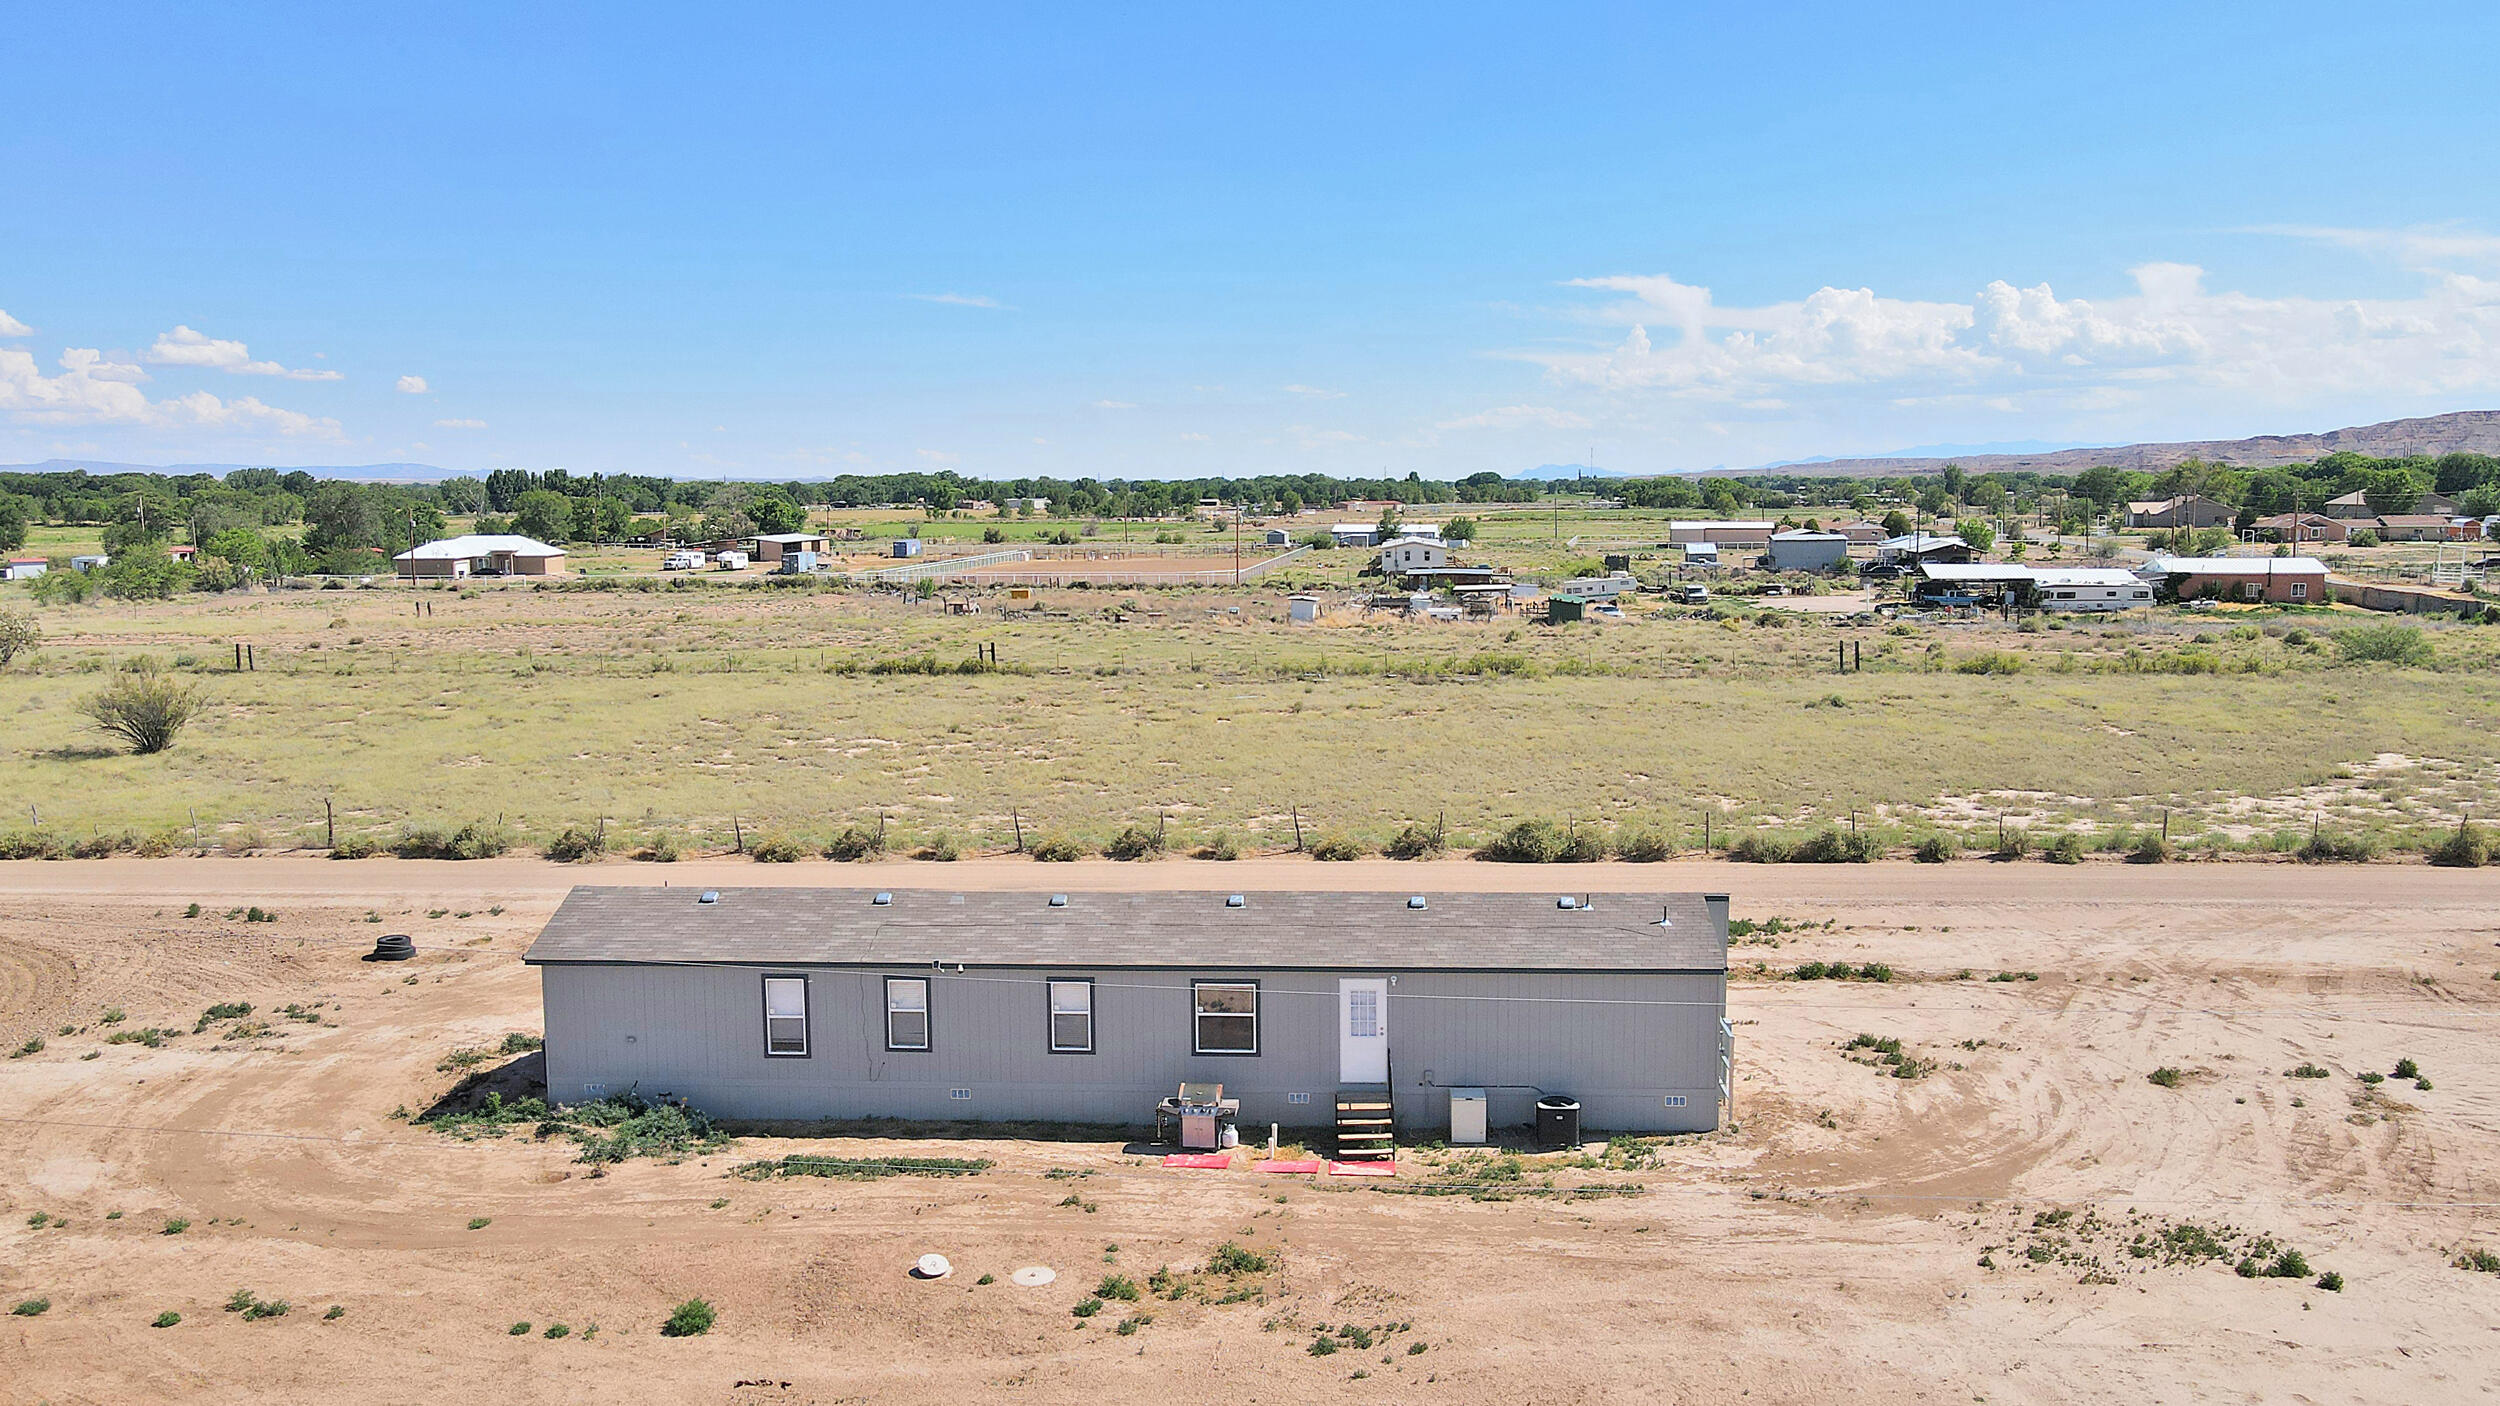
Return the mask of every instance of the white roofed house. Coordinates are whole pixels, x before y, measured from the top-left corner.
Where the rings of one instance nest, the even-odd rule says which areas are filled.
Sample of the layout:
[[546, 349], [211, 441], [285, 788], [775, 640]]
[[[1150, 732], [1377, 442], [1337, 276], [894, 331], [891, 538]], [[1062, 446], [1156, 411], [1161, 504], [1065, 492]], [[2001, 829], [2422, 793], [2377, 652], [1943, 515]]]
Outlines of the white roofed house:
[[1398, 576], [1420, 571], [1438, 570], [1449, 566], [1448, 548], [1439, 539], [1416, 536], [1400, 536], [1381, 545], [1378, 557], [1378, 567], [1385, 576]]
[[392, 558], [402, 572], [421, 579], [461, 579], [473, 576], [556, 575], [564, 573], [565, 549], [526, 537], [507, 534], [471, 534], [427, 543]]

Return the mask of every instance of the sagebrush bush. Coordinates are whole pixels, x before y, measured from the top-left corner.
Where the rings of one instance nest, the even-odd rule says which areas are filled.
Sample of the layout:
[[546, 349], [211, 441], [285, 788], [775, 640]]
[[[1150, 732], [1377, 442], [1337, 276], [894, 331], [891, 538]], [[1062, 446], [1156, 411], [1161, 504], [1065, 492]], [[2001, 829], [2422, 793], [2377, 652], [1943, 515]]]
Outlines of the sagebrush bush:
[[544, 852], [548, 859], [562, 863], [585, 862], [602, 856], [605, 852], [605, 841], [601, 829], [568, 826], [546, 844]]
[[2491, 849], [2483, 831], [2465, 823], [2429, 852], [2429, 862], [2435, 866], [2472, 868], [2481, 866], [2490, 861]]
[[878, 828], [856, 825], [845, 828], [823, 847], [822, 853], [825, 858], [838, 861], [853, 862], [873, 858], [883, 853], [885, 846], [883, 835]]
[[1961, 849], [1957, 838], [1942, 832], [1936, 832], [1923, 837], [1914, 850], [1915, 861], [1922, 863], [1946, 863], [1958, 858]]
[[1310, 848], [1311, 857], [1317, 861], [1340, 862], [1359, 860], [1369, 853], [1368, 847], [1359, 839], [1349, 834], [1333, 833], [1320, 838]]
[[1388, 858], [1400, 860], [1414, 860], [1428, 858], [1440, 853], [1444, 847], [1440, 831], [1409, 822], [1384, 848], [1383, 852]]
[[1074, 862], [1087, 856], [1089, 849], [1083, 841], [1067, 835], [1050, 835], [1038, 838], [1029, 848], [1031, 858], [1040, 862]]
[[2084, 845], [2080, 836], [2070, 832], [2060, 834], [2051, 839], [2042, 849], [2042, 859], [2046, 862], [2065, 865], [2080, 864], [2084, 857]]
[[1677, 853], [1677, 845], [1664, 831], [1643, 827], [1623, 832], [1616, 841], [1616, 854], [1623, 861], [1636, 863], [1654, 863], [1669, 860]]
[[762, 863], [793, 863], [810, 856], [813, 848], [805, 842], [794, 837], [781, 835], [761, 836], [747, 847], [751, 861]]
[[2375, 843], [2366, 837], [2335, 835], [2319, 830], [2313, 832], [2294, 854], [2301, 862], [2313, 864], [2335, 862], [2362, 863], [2375, 858], [2378, 851]]
[[2389, 623], [2351, 627], [2340, 632], [2334, 637], [2340, 659], [2347, 663], [2381, 663], [2412, 667], [2423, 667], [2435, 662], [2435, 651], [2427, 635], [2419, 628]]
[[1141, 824], [1131, 824], [1118, 833], [1104, 849], [1105, 856], [1118, 861], [1138, 861], [1160, 856], [1164, 851], [1164, 838], [1159, 829], [1147, 827]]
[[143, 655], [124, 668], [105, 688], [81, 701], [79, 707], [97, 729], [127, 741], [135, 754], [148, 755], [165, 751], [205, 703], [196, 689], [164, 675], [154, 658]]

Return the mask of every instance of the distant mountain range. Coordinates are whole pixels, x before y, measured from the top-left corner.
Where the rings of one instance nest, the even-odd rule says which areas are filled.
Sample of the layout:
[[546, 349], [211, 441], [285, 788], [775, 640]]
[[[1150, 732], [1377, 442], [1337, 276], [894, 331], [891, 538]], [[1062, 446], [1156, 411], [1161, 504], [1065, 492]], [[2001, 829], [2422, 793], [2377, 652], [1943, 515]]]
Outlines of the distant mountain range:
[[1884, 477], [1937, 472], [1950, 462], [1973, 474], [2023, 470], [2067, 476], [2101, 464], [2129, 470], [2162, 471], [2192, 457], [2247, 468], [2309, 462], [2327, 454], [2347, 451], [2380, 458], [2431, 456], [2460, 451], [2500, 454], [2500, 411], [2480, 410], [2393, 421], [2310, 434], [2271, 435], [2232, 440], [2057, 448], [2007, 445], [2011, 452], [1968, 453], [1943, 445], [1893, 456], [1796, 460], [1728, 473], [1802, 472], [1844, 477]]

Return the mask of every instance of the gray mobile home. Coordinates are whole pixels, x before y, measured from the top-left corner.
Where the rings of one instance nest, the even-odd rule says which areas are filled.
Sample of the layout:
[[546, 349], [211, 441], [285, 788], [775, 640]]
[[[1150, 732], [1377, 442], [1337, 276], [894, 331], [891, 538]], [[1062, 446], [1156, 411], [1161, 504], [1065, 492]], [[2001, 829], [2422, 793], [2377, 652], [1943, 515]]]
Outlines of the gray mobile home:
[[1638, 1133], [1715, 1129], [1732, 1052], [1725, 1018], [1728, 900], [1724, 895], [1303, 893], [1013, 893], [780, 888], [579, 887], [566, 898], [525, 958], [542, 972], [549, 1099], [568, 1103], [636, 1089], [730, 1117], [1033, 1120], [1142, 1126], [1182, 1082], [1222, 1083], [1242, 1125], [1325, 1126], [1343, 1090], [1379, 1090], [1402, 1134], [1439, 1137], [1449, 1131], [1452, 1089], [1484, 1090], [1492, 1126], [1526, 1125], [1543, 1094], [1578, 1100], [1587, 1127]]

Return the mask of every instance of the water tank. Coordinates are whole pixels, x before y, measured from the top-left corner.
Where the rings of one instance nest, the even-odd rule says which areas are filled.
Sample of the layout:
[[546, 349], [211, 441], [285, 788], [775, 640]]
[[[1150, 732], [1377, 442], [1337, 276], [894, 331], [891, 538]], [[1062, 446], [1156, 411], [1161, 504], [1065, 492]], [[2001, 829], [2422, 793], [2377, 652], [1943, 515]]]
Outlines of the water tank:
[[1576, 1099], [1555, 1095], [1544, 1095], [1537, 1100], [1535, 1111], [1536, 1129], [1539, 1145], [1546, 1150], [1571, 1150], [1579, 1147], [1581, 1105]]
[[1488, 1107], [1487, 1091], [1481, 1088], [1452, 1088], [1450, 1092], [1450, 1129], [1449, 1140], [1452, 1145], [1481, 1145], [1487, 1141]]

